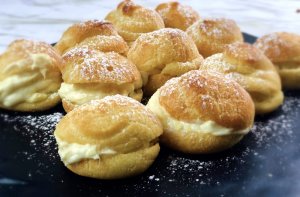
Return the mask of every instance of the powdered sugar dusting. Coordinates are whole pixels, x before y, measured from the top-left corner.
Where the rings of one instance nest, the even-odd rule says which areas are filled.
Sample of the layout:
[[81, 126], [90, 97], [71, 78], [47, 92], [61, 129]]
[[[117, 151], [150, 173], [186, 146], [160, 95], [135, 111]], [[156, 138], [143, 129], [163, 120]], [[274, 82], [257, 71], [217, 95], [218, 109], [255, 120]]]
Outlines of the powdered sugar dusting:
[[277, 59], [280, 59], [280, 56], [286, 51], [281, 51], [292, 47], [288, 40], [284, 40], [282, 37], [281, 33], [276, 32], [264, 36], [260, 38], [256, 41], [254, 45], [265, 53], [266, 57], [267, 56], [273, 61]]
[[23, 39], [21, 40], [17, 40], [12, 43], [9, 45], [9, 49], [13, 49], [11, 50], [16, 53], [22, 54], [22, 53], [28, 56], [28, 55], [37, 53], [56, 54], [56, 53], [50, 45], [44, 42], [27, 40]]
[[72, 65], [70, 73], [63, 73], [73, 79], [80, 78], [80, 81], [100, 82], [109, 83], [121, 83], [132, 82], [138, 79], [138, 71], [134, 64], [133, 64], [124, 57], [114, 52], [109, 52], [105, 53], [98, 51], [90, 49], [86, 45], [81, 47], [76, 47], [67, 52], [63, 57], [67, 64], [70, 60], [74, 65]]
[[139, 43], [147, 43], [152, 45], [156, 45], [158, 46], [163, 45], [170, 42], [170, 37], [175, 37], [180, 38], [184, 40], [185, 36], [187, 38], [186, 34], [182, 31], [178, 29], [168, 28], [164, 28], [148, 33], [142, 34], [137, 40], [135, 44], [136, 45]]
[[75, 47], [73, 48], [62, 56], [63, 59], [66, 60], [70, 58], [75, 58], [76, 56], [85, 57], [89, 57], [87, 56], [91, 53], [95, 53], [95, 51], [93, 50], [89, 50], [88, 46], [84, 46], [80, 47]]
[[227, 73], [232, 71], [236, 69], [236, 65], [230, 64], [222, 59], [224, 59], [224, 54], [222, 53], [218, 53], [216, 54], [215, 54], [206, 58], [202, 63], [200, 67], [200, 70], [209, 70], [217, 72]]
[[123, 54], [127, 53], [128, 49], [127, 43], [124, 40], [121, 36], [117, 35], [108, 35], [110, 36], [104, 35], [98, 35], [86, 39], [79, 44], [79, 46], [89, 47], [89, 48], [97, 50], [104, 52], [109, 52], [113, 51], [119, 53], [119, 54]]
[[108, 96], [107, 96], [100, 100], [93, 100], [89, 103], [87, 105], [97, 106], [103, 104], [107, 105], [105, 104], [117, 103], [119, 105], [125, 106], [132, 105], [133, 108], [143, 106], [142, 104], [135, 100], [128, 97], [117, 94], [118, 95]]
[[158, 13], [151, 9], [146, 8], [139, 5], [135, 4], [131, 1], [123, 1], [118, 5], [117, 9], [112, 11], [106, 16], [105, 20], [112, 22], [117, 29], [119, 34], [128, 42], [131, 42], [135, 40], [144, 33], [154, 31], [163, 28], [164, 24]]
[[209, 84], [209, 87], [206, 88], [210, 89], [210, 93], [215, 94], [213, 93], [218, 92], [220, 87], [224, 88], [228, 88], [229, 91], [232, 92], [234, 91], [236, 96], [240, 96], [236, 88], [232, 88], [236, 83], [231, 79], [225, 78], [221, 73], [212, 71], [201, 71], [197, 70], [195, 71], [191, 71], [185, 74], [180, 77], [174, 78], [166, 82], [166, 84], [162, 87], [163, 91], [161, 91], [161, 96], [167, 96], [173, 94], [171, 93], [178, 89], [179, 84], [178, 83], [187, 88], [189, 88], [193, 86], [197, 86], [200, 90], [201, 89], [205, 87]]
[[158, 120], [151, 110], [150, 110], [144, 106], [144, 105], [137, 101], [129, 97], [117, 94], [112, 96], [107, 96], [100, 100], [93, 100], [79, 107], [78, 110], [84, 110], [86, 109], [95, 110], [98, 108], [102, 109], [107, 108], [111, 110], [115, 108], [113, 107], [120, 106], [124, 107], [122, 111], [118, 111], [120, 112], [118, 114], [114, 113], [111, 117], [113, 120], [117, 121], [120, 117], [125, 116], [129, 117], [130, 119], [134, 121], [136, 116], [140, 116], [147, 117], [153, 121], [155, 123], [160, 125], [158, 122]]
[[[209, 186], [213, 186], [217, 190], [225, 187], [229, 184], [237, 185], [241, 188], [245, 188], [249, 187], [249, 183], [255, 182], [260, 179], [274, 181], [278, 175], [277, 172], [287, 170], [286, 155], [283, 155], [287, 148], [296, 144], [295, 122], [299, 116], [300, 101], [298, 96], [292, 96], [288, 94], [282, 107], [275, 113], [257, 119], [254, 127], [251, 133], [245, 136], [243, 140], [232, 149], [226, 151], [218, 154], [206, 155], [189, 155], [183, 154], [170, 150], [163, 146], [159, 156], [150, 169], [134, 179], [127, 179], [118, 186], [127, 191], [134, 191], [136, 195], [141, 192], [156, 191], [163, 193], [169, 191], [168, 187], [187, 187], [191, 190], [205, 189]], [[30, 147], [34, 147], [33, 152], [27, 150], [20, 150], [15, 154], [20, 155], [28, 160], [32, 160], [36, 161], [35, 171], [29, 171], [25, 169], [28, 179], [34, 179], [39, 173], [48, 180], [62, 183], [69, 182], [69, 175], [65, 176], [62, 164], [59, 160], [54, 139], [52, 133], [57, 122], [59, 121], [63, 114], [59, 112], [53, 112], [47, 115], [33, 115], [0, 112], [0, 120], [15, 127], [10, 132], [14, 132], [19, 134], [20, 138], [24, 138]], [[90, 188], [111, 188], [111, 182], [91, 181], [94, 185]], [[265, 152], [272, 152], [272, 155], [276, 154], [283, 156], [277, 158], [275, 171], [268, 165], [268, 161], [273, 162], [271, 155]], [[106, 98], [106, 103], [110, 100], [125, 100], [120, 95], [113, 98]], [[49, 160], [41, 160], [41, 155]], [[93, 101], [95, 105], [101, 101]], [[58, 173], [54, 175], [53, 170]]]
[[[13, 117], [6, 114], [0, 114], [0, 117], [5, 121], [3, 122], [11, 123], [18, 122], [18, 124], [15, 124], [14, 129], [15, 132], [19, 132], [21, 135], [28, 136], [31, 138], [29, 145], [33, 147], [36, 151], [43, 149], [44, 153], [51, 156], [55, 156], [54, 151], [50, 149], [49, 144], [53, 143], [54, 141], [53, 131], [54, 131], [56, 125], [59, 121], [62, 118], [63, 114], [59, 112], [52, 113], [54, 114], [36, 116], [32, 115], [17, 116]], [[42, 142], [38, 147], [37, 141]]]
[[167, 3], [164, 3], [159, 5], [156, 9], [157, 12], [161, 15], [164, 20], [165, 24], [168, 25], [169, 23], [169, 27], [177, 28], [179, 27], [176, 27], [172, 26], [172, 21], [174, 20], [173, 16], [179, 16], [180, 22], [182, 22], [182, 24], [180, 24], [183, 29], [181, 30], [185, 30], [187, 28], [199, 19], [199, 17], [198, 13], [194, 10], [193, 10], [191, 6], [185, 5], [183, 5], [177, 2], [171, 2]]
[[293, 126], [295, 121], [294, 118], [298, 116], [298, 112], [292, 109], [300, 108], [300, 103], [299, 99], [294, 97], [289, 97], [291, 98], [286, 98], [284, 103], [281, 109], [281, 113], [277, 116], [266, 120], [260, 121], [256, 121], [252, 131], [256, 140], [256, 144], [260, 147], [262, 146], [266, 147], [266, 146], [270, 147], [275, 145], [271, 143], [276, 142], [275, 146], [282, 143], [286, 144], [292, 142], [293, 138], [293, 130], [294, 130]]
[[[137, 188], [146, 190], [149, 184], [153, 187], [162, 190], [166, 184], [169, 183], [187, 186], [190, 188], [195, 188], [211, 186], [218, 187], [223, 187], [224, 182], [232, 181], [233, 182], [238, 182], [239, 186], [247, 188], [244, 175], [246, 168], [250, 172], [255, 169], [262, 174], [252, 176], [258, 176], [273, 179], [274, 172], [261, 170], [265, 164], [263, 164], [267, 158], [265, 156], [265, 151], [279, 152], [283, 151], [289, 143], [294, 143], [294, 133], [295, 129], [294, 124], [296, 118], [299, 114], [296, 108], [300, 108], [300, 102], [299, 98], [290, 96], [286, 98], [285, 103], [279, 111], [277, 115], [269, 115], [265, 117], [261, 117], [262, 120], [256, 121], [254, 126], [249, 135], [245, 136], [243, 140], [231, 150], [226, 151], [215, 155], [209, 155], [190, 156], [183, 154], [169, 153], [163, 158], [166, 164], [166, 169], [161, 172], [160, 167], [156, 165], [154, 173], [153, 171], [146, 176], [144, 181], [147, 185], [142, 188]], [[278, 164], [276, 170], [284, 170], [286, 166], [283, 165], [284, 158], [276, 160]]]
[[[211, 71], [195, 70], [187, 73], [178, 78], [173, 79], [160, 88], [160, 102], [162, 102], [164, 107], [169, 113], [174, 110], [182, 111], [180, 116], [173, 113], [174, 118], [182, 119], [182, 116], [189, 117], [190, 120], [197, 120], [195, 116], [190, 114], [197, 113], [199, 117], [203, 117], [207, 116], [212, 117], [211, 114], [217, 114], [217, 116], [213, 116], [212, 120], [216, 122], [226, 119], [233, 119], [243, 121], [249, 125], [250, 121], [243, 119], [245, 113], [251, 117], [254, 116], [254, 107], [248, 107], [250, 104], [250, 96], [246, 94], [244, 89], [233, 80], [225, 77], [222, 73]], [[231, 127], [232, 122], [227, 121], [225, 127]], [[175, 105], [171, 102], [167, 102], [174, 99]], [[195, 109], [194, 111], [190, 109]]]
[[161, 91], [159, 90], [161, 89], [157, 90], [161, 92], [160, 93], [161, 96], [165, 97], [171, 95], [175, 90], [176, 92], [177, 86], [177, 85], [180, 79], [179, 77], [174, 77], [176, 78], [172, 78], [165, 83], [163, 87], [167, 87], [168, 88], [163, 88], [163, 91]]
[[[6, 124], [12, 125], [12, 130], [9, 132], [15, 132], [12, 136], [16, 136], [20, 139], [15, 139], [16, 143], [20, 141], [24, 144], [24, 149], [20, 149], [14, 153], [17, 157], [23, 158], [25, 162], [34, 161], [38, 167], [35, 172], [28, 172], [28, 178], [32, 179], [35, 175], [44, 173], [46, 171], [51, 170], [52, 163], [45, 162], [45, 158], [50, 161], [60, 161], [59, 157], [57, 153], [56, 142], [53, 133], [56, 125], [62, 117], [64, 113], [58, 112], [48, 114], [40, 115], [30, 115], [19, 113], [14, 114], [10, 113], [0, 113], [0, 119]], [[22, 162], [22, 160], [19, 161]]]
[[211, 37], [215, 39], [224, 39], [224, 37], [229, 35], [233, 35], [233, 31], [234, 33], [238, 28], [236, 24], [233, 20], [222, 18], [215, 18], [211, 19], [206, 19], [202, 21], [199, 21], [199, 25], [200, 31]]
[[28, 64], [24, 65], [26, 67], [31, 65], [31, 58], [33, 54], [42, 54], [50, 58], [52, 63], [43, 65], [45, 68], [49, 68], [54, 69], [58, 74], [58, 67], [61, 63], [61, 58], [54, 48], [49, 44], [44, 42], [21, 39], [20, 40], [16, 40], [9, 45], [6, 52], [5, 53], [8, 57], [11, 56], [11, 58], [7, 58], [10, 62], [6, 62], [6, 65], [11, 65], [9, 64], [13, 62], [10, 61], [15, 61], [24, 60], [28, 61]]
[[270, 49], [270, 47], [275, 47], [276, 54], [279, 55], [280, 51], [278, 47], [275, 46], [271, 43], [282, 43], [282, 41], [278, 35], [277, 33], [272, 33], [270, 34], [265, 36], [257, 40], [257, 42], [255, 44], [256, 47], [263, 51], [271, 50]]
[[186, 19], [185, 24], [187, 27], [191, 25], [195, 22], [196, 22], [197, 19], [199, 19], [199, 17], [198, 13], [194, 10], [193, 10], [191, 6], [183, 5], [179, 6], [178, 5], [179, 13], [181, 13], [184, 17]]
[[252, 45], [251, 45], [247, 43], [235, 42], [237, 43], [233, 43], [226, 46], [225, 50], [225, 54], [235, 57], [239, 59], [244, 60], [255, 62], [257, 62], [263, 59], [263, 53]]

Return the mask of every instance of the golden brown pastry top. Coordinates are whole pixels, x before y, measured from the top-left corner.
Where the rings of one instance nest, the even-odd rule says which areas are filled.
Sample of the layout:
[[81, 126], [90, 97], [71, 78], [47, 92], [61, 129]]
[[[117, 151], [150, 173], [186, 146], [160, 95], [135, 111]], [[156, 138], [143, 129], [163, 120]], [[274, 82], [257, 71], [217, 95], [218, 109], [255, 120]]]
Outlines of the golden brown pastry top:
[[[231, 64], [243, 65], [237, 68], [240, 69], [244, 69], [249, 72], [254, 70], [255, 69], [267, 70], [271, 70], [275, 71], [275, 67], [273, 65], [265, 55], [259, 50], [251, 45], [247, 43], [235, 43], [225, 46], [225, 49], [223, 53], [225, 57]], [[250, 67], [248, 67], [244, 66], [246, 65]]]
[[105, 19], [113, 23], [116, 28], [121, 36], [128, 42], [132, 42], [143, 33], [151, 32], [159, 29], [164, 28], [164, 23], [162, 19], [158, 13], [153, 10], [148, 9], [134, 3], [130, 0], [124, 0], [118, 5], [116, 10], [111, 11], [106, 17]]
[[63, 117], [57, 126], [55, 132], [55, 136], [64, 141], [70, 143], [97, 145], [97, 149], [100, 150], [109, 147], [119, 154], [132, 152], [146, 148], [147, 148], [157, 142], [157, 138], [162, 134], [162, 128], [161, 124], [154, 114], [139, 102], [124, 96], [116, 95], [114, 96], [108, 96], [100, 100], [95, 100], [76, 108]]
[[95, 20], [91, 20], [84, 22], [75, 24], [68, 28], [63, 34], [61, 38], [55, 46], [56, 49], [62, 54], [63, 54], [71, 48], [78, 44], [82, 45], [86, 45], [93, 49], [96, 49], [105, 52], [113, 51], [117, 52], [121, 54], [126, 54], [128, 50], [127, 44], [118, 34], [116, 30], [112, 24], [108, 22], [101, 21]]
[[[17, 40], [11, 43], [3, 54], [0, 55], [0, 80], [8, 76], [13, 74], [25, 72], [28, 70], [32, 70], [31, 66], [32, 64], [31, 55], [36, 54], [44, 54], [50, 57], [52, 61], [52, 64], [46, 64], [45, 66], [48, 71], [58, 76], [60, 75], [59, 68], [62, 63], [62, 59], [57, 53], [52, 46], [44, 42], [33, 41], [22, 39], [21, 40]], [[17, 65], [13, 68], [7, 68], [9, 65], [10, 67], [12, 63], [23, 60], [28, 62], [27, 64], [23, 64], [21, 69]]]
[[163, 3], [158, 5], [155, 10], [158, 12], [164, 21], [166, 27], [175, 28], [176, 28], [180, 29], [184, 31], [195, 22], [200, 19], [200, 17], [198, 13], [194, 10], [193, 10], [191, 6], [183, 5], [178, 2], [170, 2], [166, 3]]
[[227, 79], [221, 73], [210, 71], [204, 71], [194, 70], [185, 74], [180, 77], [169, 80], [164, 86], [159, 89], [160, 93], [159, 101], [161, 106], [174, 118], [188, 122], [193, 122], [199, 119], [203, 121], [211, 120], [222, 126], [239, 130], [250, 127], [253, 121], [254, 113], [254, 105], [252, 100], [248, 93], [237, 83], [233, 80]]
[[126, 58], [114, 52], [109, 52], [105, 53], [95, 50], [90, 49], [87, 47], [80, 47], [80, 46], [72, 49], [66, 53], [63, 57], [64, 62], [61, 71], [62, 69], [63, 80], [67, 83], [89, 83], [93, 82], [98, 83], [111, 83], [119, 85], [126, 83], [141, 83], [141, 78], [140, 74], [135, 65]]
[[298, 61], [300, 64], [300, 35], [292, 33], [282, 32], [276, 32], [264, 36], [258, 39], [257, 40], [253, 45], [263, 51], [266, 56], [274, 63], [289, 62]]
[[224, 46], [231, 43], [238, 42], [242, 42], [243, 38], [242, 34], [239, 28], [236, 23], [232, 20], [223, 18], [217, 18], [213, 19], [208, 19], [200, 20], [196, 22], [186, 30], [189, 36], [193, 39], [196, 44], [200, 54], [202, 54], [205, 58], [213, 54], [221, 52], [224, 50]]
[[270, 112], [274, 110], [282, 104], [283, 98], [283, 94], [281, 90], [281, 81], [279, 76], [275, 67], [269, 59], [258, 49], [252, 45], [245, 43], [234, 43], [226, 46], [224, 52], [222, 53], [215, 54], [205, 59], [202, 63], [200, 67], [201, 70], [210, 70], [219, 72], [224, 73], [226, 77], [234, 80], [244, 87], [251, 96], [255, 104], [256, 112], [257, 114], [261, 114]]
[[[213, 55], [205, 59], [200, 67], [203, 69], [208, 69], [221, 72], [226, 74], [229, 73], [236, 73], [258, 79], [265, 80], [264, 85], [266, 90], [266, 86], [272, 89], [281, 90], [281, 84], [279, 76], [277, 73], [276, 69], [272, 63], [261, 51], [249, 44], [245, 43], [234, 43], [226, 46], [222, 55], [221, 53]], [[251, 80], [249, 81], [235, 75], [227, 76], [234, 79], [244, 87], [249, 88]], [[275, 86], [272, 88], [268, 86]]]
[[128, 58], [137, 66], [140, 71], [146, 72], [151, 75], [151, 74], [155, 74], [160, 72], [172, 76], [177, 76], [182, 74], [190, 70], [198, 68], [200, 64], [189, 64], [187, 63], [197, 59], [199, 63], [203, 60], [202, 56], [198, 52], [196, 47], [193, 41], [188, 37], [186, 33], [178, 29], [164, 28], [156, 31], [141, 35], [134, 43], [130, 49], [128, 53]]

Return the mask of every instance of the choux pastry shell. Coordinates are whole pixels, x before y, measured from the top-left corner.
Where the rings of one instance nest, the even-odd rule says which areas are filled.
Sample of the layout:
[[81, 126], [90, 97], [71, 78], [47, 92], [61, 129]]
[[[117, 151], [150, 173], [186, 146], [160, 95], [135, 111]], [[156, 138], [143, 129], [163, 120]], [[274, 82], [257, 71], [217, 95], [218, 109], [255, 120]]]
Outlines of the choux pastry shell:
[[155, 113], [161, 121], [163, 126], [164, 132], [160, 139], [162, 143], [176, 150], [186, 153], [196, 154], [205, 153], [212, 153], [221, 151], [230, 148], [241, 140], [249, 131], [253, 125], [254, 117], [254, 105], [252, 100], [248, 93], [237, 83], [233, 80], [227, 79], [221, 74], [217, 72], [207, 71], [193, 70], [181, 76], [169, 80], [150, 98], [147, 107]]
[[116, 95], [114, 96], [108, 96], [100, 100], [94, 100], [75, 109], [62, 118], [58, 124], [54, 133], [58, 146], [58, 152], [64, 165], [70, 170], [78, 175], [101, 179], [114, 179], [127, 177], [139, 174], [143, 172], [153, 163], [159, 152], [160, 148], [158, 142], [158, 138], [162, 133], [162, 125], [153, 113], [138, 102], [128, 97]]

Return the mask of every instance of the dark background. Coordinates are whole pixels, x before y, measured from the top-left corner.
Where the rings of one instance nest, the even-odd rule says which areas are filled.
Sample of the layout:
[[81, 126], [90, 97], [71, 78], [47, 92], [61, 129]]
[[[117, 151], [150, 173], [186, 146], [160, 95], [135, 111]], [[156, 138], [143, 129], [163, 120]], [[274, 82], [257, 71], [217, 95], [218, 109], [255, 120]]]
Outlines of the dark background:
[[[19, 113], [0, 110], [0, 196], [123, 196], [300, 196], [300, 135], [299, 131], [300, 125], [300, 93], [295, 92], [285, 92], [286, 97], [283, 106], [276, 111], [265, 116], [257, 117], [255, 125], [251, 132], [237, 145], [231, 149], [217, 154], [209, 155], [188, 155], [179, 153], [162, 146], [160, 154], [154, 164], [142, 175], [127, 179], [111, 181], [104, 181], [77, 176], [65, 168], [58, 155], [53, 133], [56, 124], [65, 113], [60, 105], [49, 111], [38, 113]], [[245, 34], [246, 41], [253, 42], [256, 38]]]

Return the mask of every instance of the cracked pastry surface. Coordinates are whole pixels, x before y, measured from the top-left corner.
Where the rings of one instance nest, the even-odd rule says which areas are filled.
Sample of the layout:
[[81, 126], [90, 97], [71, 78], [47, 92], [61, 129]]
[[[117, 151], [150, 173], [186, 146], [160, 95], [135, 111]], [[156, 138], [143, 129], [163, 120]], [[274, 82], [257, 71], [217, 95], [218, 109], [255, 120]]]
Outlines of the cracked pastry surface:
[[156, 114], [161, 121], [163, 126], [164, 132], [161, 138], [162, 143], [172, 148], [182, 152], [195, 154], [204, 153], [211, 153], [221, 151], [230, 148], [241, 140], [249, 131], [253, 125], [254, 117], [254, 105], [252, 100], [248, 93], [237, 83], [233, 80], [227, 79], [220, 73], [211, 71], [204, 71], [194, 70], [183, 75], [169, 80], [150, 98], [147, 107]]
[[81, 46], [86, 46], [91, 49], [98, 50], [104, 52], [110, 52], [114, 51], [122, 55], [126, 55], [128, 51], [128, 46], [124, 39], [119, 35], [117, 31], [111, 23], [103, 21], [95, 20], [90, 20], [83, 22], [74, 24], [65, 31], [60, 39], [55, 46], [55, 47], [59, 52], [62, 55], [74, 47]]
[[281, 78], [283, 87], [285, 89], [300, 89], [300, 35], [292, 33], [284, 32], [276, 32], [264, 36], [258, 39], [254, 44], [254, 46], [263, 51], [266, 56], [271, 60], [276, 67]]
[[59, 67], [62, 63], [62, 59], [54, 49], [48, 43], [26, 40], [16, 40], [10, 44], [5, 52], [0, 55], [0, 107], [6, 109], [20, 111], [39, 111], [48, 109], [56, 105], [61, 100], [57, 92], [62, 81]]
[[135, 65], [126, 58], [114, 52], [109, 52], [105, 53], [85, 47], [78, 46], [67, 52], [63, 57], [64, 62], [61, 69], [64, 82], [63, 82], [59, 91], [59, 95], [61, 96], [64, 109], [68, 112], [72, 110], [75, 107], [83, 104], [91, 100], [102, 98], [109, 95], [121, 94], [125, 96], [128, 96], [140, 101], [142, 97], [142, 92], [141, 88], [142, 84], [142, 80], [140, 74]]
[[105, 19], [113, 24], [116, 28], [119, 34], [123, 37], [126, 42], [130, 45], [141, 35], [144, 33], [151, 32], [165, 27], [162, 19], [158, 13], [154, 10], [148, 9], [136, 4], [130, 0], [124, 0], [118, 5], [116, 9], [110, 12], [105, 18]]
[[276, 69], [272, 63], [261, 51], [257, 49], [253, 46], [249, 44], [243, 43], [234, 43], [225, 47], [224, 52], [210, 56], [203, 61], [200, 67], [201, 70], [211, 70], [223, 73], [226, 77], [234, 80], [240, 84], [241, 86], [245, 88], [252, 98], [255, 104], [256, 114], [262, 114], [267, 113], [273, 111], [279, 107], [283, 102], [284, 95], [281, 89], [281, 81]]
[[200, 54], [205, 58], [214, 54], [222, 52], [227, 44], [230, 44], [236, 42], [243, 42], [243, 36], [240, 30], [235, 21], [229, 19], [221, 18], [215, 18], [213, 19], [201, 19], [196, 22], [192, 25], [186, 30], [187, 34], [192, 38], [196, 45]]
[[106, 98], [99, 100], [94, 100], [75, 109], [62, 118], [58, 124], [54, 133], [58, 146], [58, 152], [62, 161], [68, 169], [79, 175], [101, 179], [113, 179], [122, 178], [139, 174], [146, 170], [153, 162], [159, 153], [160, 147], [158, 143], [158, 138], [162, 133], [162, 125], [154, 114], [140, 103], [131, 98], [119, 95], [105, 97]]
[[189, 71], [198, 69], [203, 59], [199, 53], [193, 41], [188, 36], [186, 33], [178, 29], [165, 28], [163, 29], [141, 35], [134, 43], [130, 49], [127, 56], [137, 67], [141, 73], [143, 79], [144, 91], [146, 95], [151, 95], [168, 80], [173, 77], [179, 76]]
[[190, 26], [198, 20], [201, 19], [199, 15], [191, 6], [183, 5], [178, 2], [170, 2], [166, 3], [162, 3], [157, 6], [155, 10], [159, 13], [163, 20], [166, 27], [175, 28], [176, 28], [180, 29], [184, 31]]

